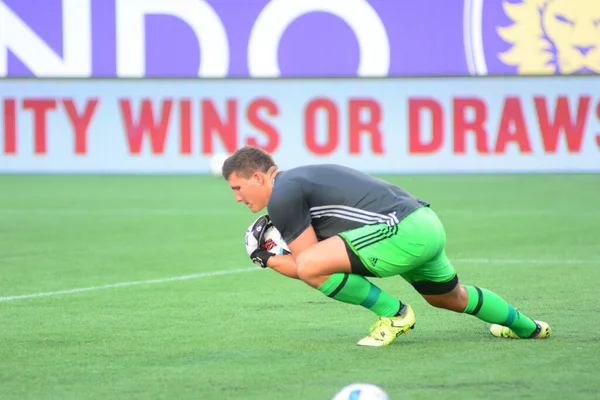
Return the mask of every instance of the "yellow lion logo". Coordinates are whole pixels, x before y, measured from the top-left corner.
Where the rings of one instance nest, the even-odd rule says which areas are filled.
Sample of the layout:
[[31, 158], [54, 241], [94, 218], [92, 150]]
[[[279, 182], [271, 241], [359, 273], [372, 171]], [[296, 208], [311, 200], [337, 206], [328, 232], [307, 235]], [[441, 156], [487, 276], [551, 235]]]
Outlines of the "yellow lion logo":
[[514, 23], [507, 27], [501, 27], [496, 30], [502, 38], [513, 45], [509, 50], [498, 55], [505, 64], [516, 66], [519, 74], [563, 74], [600, 72], [600, 0], [524, 0], [520, 3], [503, 2], [504, 10]]

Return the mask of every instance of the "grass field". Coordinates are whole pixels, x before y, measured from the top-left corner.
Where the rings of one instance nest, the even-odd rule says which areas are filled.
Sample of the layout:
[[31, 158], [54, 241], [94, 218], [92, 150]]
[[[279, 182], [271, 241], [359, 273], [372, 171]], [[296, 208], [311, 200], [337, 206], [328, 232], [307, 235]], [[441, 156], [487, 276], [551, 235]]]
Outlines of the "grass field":
[[235, 202], [226, 183], [215, 178], [188, 176], [0, 176], [0, 399], [328, 399], [345, 384], [362, 381], [380, 384], [395, 399], [459, 398], [464, 399], [600, 399], [600, 300], [600, 175], [396, 176], [383, 177], [430, 201], [444, 222], [448, 235], [448, 252], [463, 282], [495, 290], [526, 314], [550, 322], [555, 335], [547, 341], [516, 341], [493, 338], [478, 319], [431, 308], [401, 279], [374, 280], [378, 285], [412, 305], [417, 315], [417, 328], [388, 347], [376, 349], [354, 346], [375, 320], [368, 310], [333, 301], [298, 281], [285, 278], [272, 271], [254, 268], [246, 256], [243, 243], [244, 231], [256, 216]]

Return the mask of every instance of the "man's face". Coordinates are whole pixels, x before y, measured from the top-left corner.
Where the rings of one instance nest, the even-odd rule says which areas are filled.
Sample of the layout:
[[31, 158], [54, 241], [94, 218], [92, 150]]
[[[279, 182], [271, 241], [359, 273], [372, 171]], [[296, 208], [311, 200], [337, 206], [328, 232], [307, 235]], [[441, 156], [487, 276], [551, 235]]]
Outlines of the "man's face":
[[246, 204], [251, 211], [255, 213], [266, 207], [268, 203], [268, 195], [264, 185], [264, 177], [258, 173], [253, 174], [250, 178], [239, 176], [235, 171], [227, 178], [231, 188], [233, 190], [236, 201]]

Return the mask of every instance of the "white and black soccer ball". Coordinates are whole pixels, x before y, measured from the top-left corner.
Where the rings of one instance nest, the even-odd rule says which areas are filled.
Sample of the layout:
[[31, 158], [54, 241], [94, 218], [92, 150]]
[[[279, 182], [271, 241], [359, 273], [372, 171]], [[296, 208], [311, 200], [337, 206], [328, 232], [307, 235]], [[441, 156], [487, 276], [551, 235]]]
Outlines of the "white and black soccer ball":
[[[281, 233], [272, 225], [267, 228], [267, 230], [264, 235], [266, 250], [272, 254], [279, 255], [290, 254], [289, 248], [283, 239]], [[256, 249], [258, 245], [257, 240], [252, 233], [254, 223], [246, 230], [245, 241], [246, 249], [249, 256], [251, 256], [252, 252]]]
[[265, 237], [265, 247], [267, 251], [273, 254], [278, 255], [290, 254], [289, 249], [281, 234], [274, 226], [268, 227], [264, 237]]
[[368, 383], [353, 383], [342, 388], [339, 392], [334, 395], [331, 400], [390, 400], [389, 395], [380, 387], [376, 385]]

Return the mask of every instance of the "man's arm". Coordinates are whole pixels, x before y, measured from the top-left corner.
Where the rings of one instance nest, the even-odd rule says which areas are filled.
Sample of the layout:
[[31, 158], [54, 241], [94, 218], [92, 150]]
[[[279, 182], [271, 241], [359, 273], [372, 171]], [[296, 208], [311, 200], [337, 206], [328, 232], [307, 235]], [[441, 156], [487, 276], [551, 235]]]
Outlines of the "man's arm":
[[277, 194], [273, 194], [269, 202], [268, 209], [268, 213], [271, 219], [273, 226], [278, 229], [289, 248], [292, 256], [274, 256], [269, 259], [267, 265], [273, 269], [286, 276], [299, 279], [298, 275], [297, 266], [295, 261], [300, 253], [318, 242], [314, 229], [311, 224], [311, 218], [310, 209], [307, 203], [299, 183], [291, 181], [283, 181]]
[[301, 234], [290, 243], [287, 244], [295, 261], [302, 252], [318, 243], [318, 238], [317, 240], [316, 234], [312, 225], [309, 225]]
[[298, 237], [288, 244], [288, 246], [292, 254], [290, 255], [277, 255], [269, 258], [267, 265], [270, 268], [275, 270], [281, 274], [290, 278], [299, 279], [298, 275], [297, 266], [295, 260], [298, 254], [317, 243], [318, 241], [312, 225], [309, 225]]
[[276, 255], [271, 257], [270, 257], [267, 263], [268, 267], [289, 278], [299, 279], [296, 264], [293, 257], [290, 255]]

